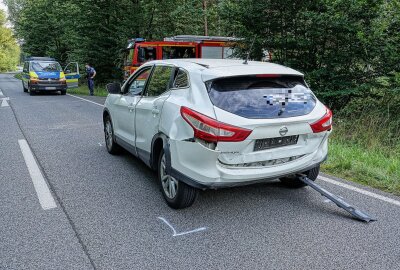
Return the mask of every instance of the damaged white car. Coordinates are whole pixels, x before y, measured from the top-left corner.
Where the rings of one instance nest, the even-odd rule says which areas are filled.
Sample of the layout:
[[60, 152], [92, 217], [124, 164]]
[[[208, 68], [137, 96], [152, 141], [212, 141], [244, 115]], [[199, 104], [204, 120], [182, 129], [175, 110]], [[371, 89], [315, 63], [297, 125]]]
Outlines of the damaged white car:
[[149, 62], [139, 68], [122, 86], [116, 83], [107, 85], [108, 94], [103, 115], [106, 148], [111, 154], [115, 154], [123, 147], [157, 171], [163, 194], [168, 205], [174, 208], [182, 208], [190, 206], [195, 200], [199, 189], [229, 187], [279, 179], [286, 185], [292, 187], [301, 187], [306, 184], [298, 180], [299, 174], [303, 174], [313, 181], [317, 178], [320, 164], [327, 158], [327, 140], [332, 128], [332, 112], [317, 99], [305, 82], [303, 74], [289, 68], [272, 63], [232, 60], [196, 59], [175, 59]]

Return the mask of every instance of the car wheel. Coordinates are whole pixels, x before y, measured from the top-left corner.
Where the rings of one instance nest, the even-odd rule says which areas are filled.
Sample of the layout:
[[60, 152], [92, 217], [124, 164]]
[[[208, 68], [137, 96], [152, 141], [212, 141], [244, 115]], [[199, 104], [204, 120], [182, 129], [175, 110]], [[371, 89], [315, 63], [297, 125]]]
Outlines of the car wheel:
[[28, 92], [28, 89], [25, 87], [23, 82], [22, 81], [23, 90], [24, 92]]
[[107, 151], [111, 154], [118, 154], [120, 151], [120, 146], [115, 142], [113, 128], [112, 122], [110, 116], [107, 116], [104, 122], [104, 128], [105, 140]]
[[28, 84], [29, 95], [30, 94], [32, 96], [36, 94], [37, 93], [33, 90], [32, 89]]
[[180, 209], [188, 207], [192, 205], [196, 199], [198, 194], [198, 189], [194, 188], [175, 178], [167, 174], [166, 169], [166, 159], [164, 151], [162, 150], [159, 157], [158, 168], [158, 178], [160, 182], [163, 196], [167, 203], [170, 207], [176, 209]]
[[61, 90], [60, 93], [61, 91], [61, 95], [66, 95], [66, 90]]
[[[292, 177], [286, 177], [280, 178], [280, 180], [286, 187], [293, 188], [301, 188], [307, 185], [301, 181], [298, 177], [294, 176]], [[320, 166], [319, 165], [307, 171], [303, 172], [310, 180], [315, 181], [318, 176], [320, 170]]]

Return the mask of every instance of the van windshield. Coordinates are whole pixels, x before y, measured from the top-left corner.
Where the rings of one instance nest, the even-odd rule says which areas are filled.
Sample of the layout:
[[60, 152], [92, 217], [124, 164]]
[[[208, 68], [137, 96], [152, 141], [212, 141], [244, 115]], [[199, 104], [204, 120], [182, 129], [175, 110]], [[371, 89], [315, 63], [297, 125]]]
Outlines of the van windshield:
[[58, 72], [63, 70], [58, 62], [48, 61], [33, 61], [35, 62], [31, 62], [31, 66], [34, 71], [37, 72]]
[[209, 96], [214, 106], [237, 115], [247, 118], [256, 119], [264, 119], [294, 117], [308, 114], [313, 110], [316, 104], [316, 99], [313, 93], [306, 85], [302, 76], [282, 76], [270, 78], [251, 76], [242, 76], [240, 77], [225, 78], [215, 80], [208, 84]]

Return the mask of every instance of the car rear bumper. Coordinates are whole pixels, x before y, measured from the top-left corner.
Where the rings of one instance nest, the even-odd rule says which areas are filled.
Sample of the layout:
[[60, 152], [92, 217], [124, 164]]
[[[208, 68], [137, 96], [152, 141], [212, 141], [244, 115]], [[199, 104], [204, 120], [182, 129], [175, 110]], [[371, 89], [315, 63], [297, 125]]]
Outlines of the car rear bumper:
[[194, 142], [170, 140], [171, 166], [171, 170], [170, 174], [176, 178], [192, 186], [203, 189], [208, 188], [219, 188], [246, 185], [255, 183], [272, 181], [278, 178], [306, 171], [318, 165], [326, 160], [328, 149], [327, 141], [328, 133], [317, 149], [310, 153], [302, 156], [294, 160], [280, 164], [267, 166], [259, 166], [247, 167], [231, 166], [221, 163], [218, 159], [220, 152], [208, 148], [199, 143]]

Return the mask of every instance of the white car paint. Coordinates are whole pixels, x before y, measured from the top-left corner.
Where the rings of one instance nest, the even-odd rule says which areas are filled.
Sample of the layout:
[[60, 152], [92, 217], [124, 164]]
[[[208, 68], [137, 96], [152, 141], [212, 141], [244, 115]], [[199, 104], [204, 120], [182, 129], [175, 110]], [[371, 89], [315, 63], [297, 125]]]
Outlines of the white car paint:
[[[326, 158], [328, 149], [327, 142], [331, 129], [320, 132], [314, 133], [310, 125], [320, 120], [327, 112], [326, 108], [318, 99], [311, 112], [305, 115], [284, 118], [266, 119], [252, 119], [243, 117], [214, 106], [210, 99], [205, 83], [214, 79], [248, 75], [267, 74], [304, 76], [299, 72], [286, 67], [270, 63], [249, 61], [247, 65], [237, 60], [193, 59], [173, 59], [148, 62], [136, 71], [122, 86], [122, 90], [127, 89], [131, 80], [144, 69], [153, 66], [168, 66], [182, 69], [188, 76], [190, 86], [183, 88], [170, 88], [160, 95], [155, 97], [150, 97], [145, 95], [109, 94], [105, 103], [106, 112], [110, 114], [114, 127], [114, 132], [123, 146], [139, 157], [152, 167], [153, 143], [161, 133], [166, 139], [164, 149], [169, 149], [171, 171], [178, 172], [183, 179], [178, 179], [196, 187], [209, 188], [247, 184], [256, 181], [265, 181], [280, 177], [302, 172], [318, 165]], [[180, 112], [182, 105], [197, 112], [223, 123], [250, 130], [250, 134], [245, 140], [238, 142], [227, 142], [219, 141], [213, 144], [194, 138], [194, 130], [182, 116]], [[280, 137], [280, 131], [284, 126], [288, 129], [286, 136], [299, 135], [297, 144], [258, 151], [254, 151], [255, 140]], [[289, 158], [294, 159], [280, 164], [272, 164]]]

